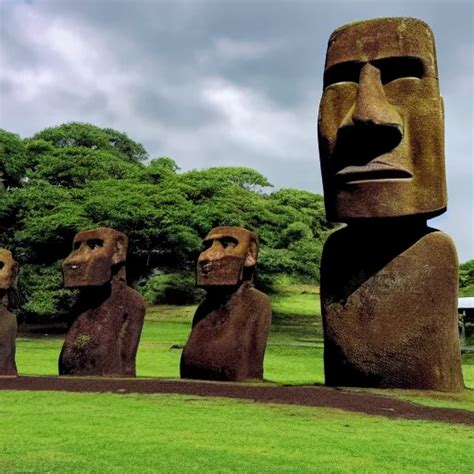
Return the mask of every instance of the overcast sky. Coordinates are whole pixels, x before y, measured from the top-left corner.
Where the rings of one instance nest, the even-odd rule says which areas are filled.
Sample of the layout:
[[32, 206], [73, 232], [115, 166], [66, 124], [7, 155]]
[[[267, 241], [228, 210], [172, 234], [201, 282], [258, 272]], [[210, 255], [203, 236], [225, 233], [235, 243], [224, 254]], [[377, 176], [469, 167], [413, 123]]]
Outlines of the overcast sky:
[[425, 20], [433, 29], [437, 43], [441, 87], [446, 110], [446, 151], [449, 199], [448, 212], [429, 223], [450, 234], [456, 241], [461, 261], [474, 258], [473, 188], [474, 184], [473, 133], [473, 9], [471, 0], [351, 1], [283, 1], [275, 0], [229, 1], [75, 0], [45, 1], [0, 0], [0, 127], [27, 137], [47, 127], [71, 121], [81, 121], [126, 132], [133, 139], [143, 144], [152, 157], [169, 155], [183, 170], [213, 166], [247, 166], [259, 170], [277, 187], [294, 187], [322, 193], [316, 133], [317, 110], [322, 89], [322, 73], [328, 36], [336, 27], [351, 21], [383, 16], [412, 16]]

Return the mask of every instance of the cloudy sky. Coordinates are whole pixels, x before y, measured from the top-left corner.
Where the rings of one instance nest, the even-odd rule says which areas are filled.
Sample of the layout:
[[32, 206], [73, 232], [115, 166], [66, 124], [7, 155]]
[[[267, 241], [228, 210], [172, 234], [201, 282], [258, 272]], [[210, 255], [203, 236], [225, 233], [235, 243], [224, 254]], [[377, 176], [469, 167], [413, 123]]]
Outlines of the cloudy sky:
[[322, 89], [322, 73], [328, 37], [334, 28], [351, 21], [383, 16], [412, 16], [425, 20], [432, 28], [436, 37], [442, 94], [445, 100], [449, 205], [447, 213], [431, 221], [431, 225], [448, 232], [456, 240], [461, 262], [474, 257], [473, 189], [474, 185], [473, 133], [473, 9], [471, 0], [363, 1], [199, 0], [60, 0], [0, 0], [0, 127], [27, 137], [47, 127], [70, 121], [82, 121], [123, 131], [146, 147], [151, 156], [171, 156], [183, 170], [222, 165], [253, 167], [268, 177], [276, 187], [294, 187], [322, 193], [316, 134], [317, 109]]

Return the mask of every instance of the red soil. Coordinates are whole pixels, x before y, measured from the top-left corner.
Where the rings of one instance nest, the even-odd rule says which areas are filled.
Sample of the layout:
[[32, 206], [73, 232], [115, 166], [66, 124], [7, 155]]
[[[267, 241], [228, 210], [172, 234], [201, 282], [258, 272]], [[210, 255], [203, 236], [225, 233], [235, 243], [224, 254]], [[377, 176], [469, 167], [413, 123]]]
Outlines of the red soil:
[[319, 386], [304, 386], [292, 387], [238, 383], [213, 382], [182, 380], [133, 379], [70, 377], [40, 377], [21, 376], [17, 377], [0, 377], [0, 390], [66, 391], [71, 392], [107, 392], [123, 394], [130, 393], [161, 393], [194, 395], [206, 397], [220, 397], [249, 400], [259, 403], [289, 404], [304, 406], [335, 408], [343, 410], [387, 417], [395, 419], [425, 420], [470, 425], [474, 425], [474, 413], [466, 410], [428, 407], [382, 395], [366, 394]]

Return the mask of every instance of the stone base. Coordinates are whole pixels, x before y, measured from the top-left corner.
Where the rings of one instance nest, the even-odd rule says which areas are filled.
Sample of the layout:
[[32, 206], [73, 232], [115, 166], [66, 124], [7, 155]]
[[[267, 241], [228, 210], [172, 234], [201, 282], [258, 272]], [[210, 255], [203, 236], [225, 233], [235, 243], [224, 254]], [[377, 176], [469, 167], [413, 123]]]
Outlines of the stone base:
[[361, 387], [426, 389], [452, 392], [463, 390], [457, 316], [458, 264], [455, 248], [451, 239], [441, 232], [420, 225], [412, 226], [349, 226], [331, 235], [324, 248], [321, 272], [321, 300], [325, 341], [324, 359], [326, 384], [333, 386], [357, 386]]
[[59, 375], [104, 376], [117, 376], [134, 377], [136, 373], [135, 364], [136, 354], [143, 324], [145, 312], [145, 307], [142, 297], [136, 292], [125, 285], [119, 285], [99, 304], [92, 304], [86, 295], [82, 295], [90, 307], [81, 313], [75, 320], [67, 334], [59, 359]]
[[17, 324], [16, 317], [5, 308], [1, 305], [0, 310], [0, 376], [17, 376], [17, 369], [15, 359], [16, 338], [17, 332]]
[[268, 297], [245, 282], [235, 293], [226, 298], [214, 298], [210, 296], [198, 307], [193, 322], [193, 328], [182, 354], [180, 367], [182, 378], [209, 380], [238, 381], [254, 379], [259, 380], [263, 379], [263, 362], [271, 321], [271, 305]]

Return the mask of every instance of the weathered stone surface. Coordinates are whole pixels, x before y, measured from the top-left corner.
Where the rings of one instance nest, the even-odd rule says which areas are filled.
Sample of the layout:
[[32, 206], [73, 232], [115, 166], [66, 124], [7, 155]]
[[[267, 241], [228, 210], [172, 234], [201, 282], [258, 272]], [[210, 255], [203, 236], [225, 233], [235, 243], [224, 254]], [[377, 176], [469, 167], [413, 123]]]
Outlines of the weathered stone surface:
[[125, 270], [126, 253], [128, 241], [126, 235], [109, 228], [102, 228], [78, 233], [74, 238], [73, 251], [63, 263], [64, 283], [67, 288], [81, 288], [79, 313], [68, 332], [59, 359], [59, 375], [136, 376], [135, 359], [144, 319], [145, 309], [142, 297], [135, 291], [127, 286]]
[[191, 333], [183, 351], [181, 359], [181, 378], [233, 381], [263, 378], [263, 362], [271, 321], [272, 310], [269, 298], [264, 294], [253, 287], [252, 280], [258, 253], [258, 238], [255, 234], [245, 229], [236, 227], [219, 227], [212, 230], [204, 240], [205, 249], [199, 256], [196, 273], [197, 285], [207, 290], [207, 297], [198, 308], [194, 317]]
[[444, 120], [442, 99], [439, 94], [434, 41], [429, 27], [419, 20], [403, 18], [371, 20], [352, 24], [335, 31], [329, 41], [324, 77], [325, 86], [320, 105], [319, 122], [319, 143], [327, 218], [332, 221], [347, 222], [358, 218], [391, 217], [419, 214], [429, 217], [444, 212], [447, 202], [444, 157]]
[[441, 232], [426, 227], [423, 222], [418, 226], [414, 225], [404, 228], [398, 223], [355, 226], [350, 226], [331, 235], [324, 248], [321, 272], [321, 297], [325, 336], [324, 358], [326, 383], [332, 386], [394, 387], [455, 391], [463, 389], [457, 318], [457, 260], [455, 248], [450, 238]]
[[15, 282], [17, 271], [17, 265], [12, 256], [11, 252], [0, 247], [0, 376], [13, 376], [17, 375], [17, 370], [15, 360], [15, 343], [17, 332], [17, 324], [16, 317], [9, 311], [8, 306], [9, 293]]
[[447, 202], [444, 163], [443, 105], [439, 92], [433, 35], [426, 23], [410, 18], [387, 18], [354, 23], [336, 30], [330, 38], [326, 61], [323, 96], [320, 104], [319, 137], [327, 219], [348, 223], [347, 227], [332, 234], [325, 245], [321, 270], [321, 300], [325, 339], [325, 378], [328, 385], [413, 388], [454, 391], [463, 389], [456, 311], [458, 275], [458, 262], [453, 242], [443, 233], [427, 227], [426, 219], [445, 211]]

